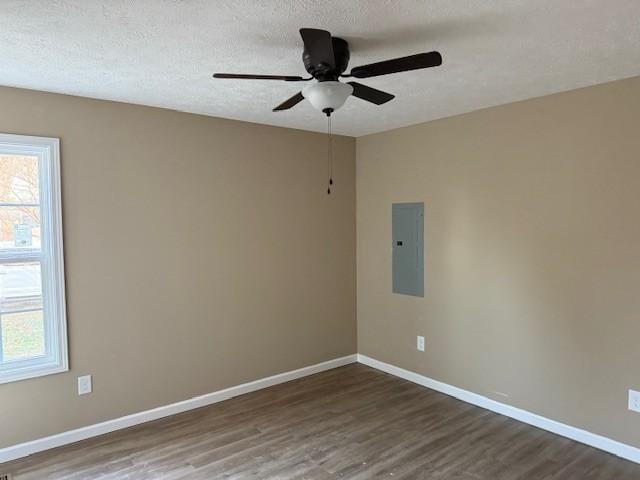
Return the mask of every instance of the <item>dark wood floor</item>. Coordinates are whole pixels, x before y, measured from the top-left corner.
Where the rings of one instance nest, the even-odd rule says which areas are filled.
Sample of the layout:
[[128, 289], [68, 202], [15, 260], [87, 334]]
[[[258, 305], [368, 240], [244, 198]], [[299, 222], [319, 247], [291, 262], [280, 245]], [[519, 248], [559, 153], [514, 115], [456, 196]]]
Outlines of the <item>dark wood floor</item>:
[[316, 480], [390, 478], [400, 479], [495, 480], [535, 479], [554, 480], [611, 480], [640, 479], [640, 466], [605, 453], [476, 407], [361, 365], [354, 364], [236, 398], [222, 403], [35, 455], [26, 459], [0, 465], [0, 473], [13, 473], [16, 480], [143, 479], [311, 479]]

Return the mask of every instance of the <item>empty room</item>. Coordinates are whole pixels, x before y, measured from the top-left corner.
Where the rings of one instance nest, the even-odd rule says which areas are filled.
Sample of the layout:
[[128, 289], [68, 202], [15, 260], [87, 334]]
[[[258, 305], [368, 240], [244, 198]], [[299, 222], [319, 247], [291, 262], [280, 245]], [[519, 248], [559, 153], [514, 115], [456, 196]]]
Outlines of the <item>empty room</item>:
[[1, 0], [0, 9], [0, 480], [338, 480], [640, 480], [640, 3], [636, 0], [321, 0]]

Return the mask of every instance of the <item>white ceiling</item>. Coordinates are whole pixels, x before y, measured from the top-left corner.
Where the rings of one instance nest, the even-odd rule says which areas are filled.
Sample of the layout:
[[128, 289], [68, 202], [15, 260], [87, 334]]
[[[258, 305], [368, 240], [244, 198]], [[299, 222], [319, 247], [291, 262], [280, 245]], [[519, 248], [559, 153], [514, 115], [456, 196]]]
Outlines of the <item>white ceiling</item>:
[[356, 136], [404, 126], [486, 107], [633, 76], [640, 75], [640, 0], [182, 0], [0, 0], [0, 85], [5, 85], [156, 106], [254, 122], [318, 131], [324, 131], [326, 119], [305, 102], [286, 112], [272, 113], [270, 109], [299, 90], [301, 84], [266, 81], [212, 80], [212, 72], [306, 75], [301, 60], [302, 43], [297, 30], [301, 27], [323, 28], [350, 41], [352, 66], [437, 49], [444, 57], [443, 67], [362, 80], [365, 84], [396, 94], [396, 99], [379, 108], [353, 97], [333, 118], [334, 132]]

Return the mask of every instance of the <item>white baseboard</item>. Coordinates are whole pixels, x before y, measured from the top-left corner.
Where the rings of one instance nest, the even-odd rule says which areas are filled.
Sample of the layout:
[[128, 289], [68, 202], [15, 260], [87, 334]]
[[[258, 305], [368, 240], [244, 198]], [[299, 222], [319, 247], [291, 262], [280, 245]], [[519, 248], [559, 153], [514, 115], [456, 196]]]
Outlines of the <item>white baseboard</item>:
[[475, 405], [613, 454], [640, 464], [640, 449], [581, 429], [564, 424], [518, 408], [507, 405], [463, 389], [435, 380], [405, 369], [359, 354], [350, 355], [250, 382], [164, 406], [54, 435], [0, 449], [0, 464], [46, 450], [176, 414], [216, 403], [244, 394], [356, 362], [360, 363], [454, 397], [471, 404]]
[[457, 398], [463, 401], [517, 420], [604, 451], [640, 464], [640, 449], [581, 429], [558, 422], [518, 408], [504, 404], [480, 395], [424, 376], [414, 372], [359, 354], [356, 361], [363, 364], [420, 385]]
[[0, 464], [46, 450], [122, 429], [223, 401], [241, 395], [300, 378], [356, 362], [358, 357], [354, 354], [257, 380], [164, 406], [69, 431], [0, 449]]

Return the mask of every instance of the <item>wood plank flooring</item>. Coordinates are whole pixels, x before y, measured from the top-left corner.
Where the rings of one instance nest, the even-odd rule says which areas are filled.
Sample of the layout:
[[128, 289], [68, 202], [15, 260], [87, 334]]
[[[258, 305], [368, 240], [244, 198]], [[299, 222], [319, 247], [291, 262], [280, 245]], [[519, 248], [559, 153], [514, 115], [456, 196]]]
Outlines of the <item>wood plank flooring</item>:
[[586, 446], [476, 407], [359, 364], [354, 364], [229, 400], [225, 402], [38, 454], [24, 459], [0, 465], [0, 473], [14, 473], [14, 480], [145, 479], [181, 480], [226, 479], [311, 479], [315, 480], [392, 478], [396, 479], [499, 480], [613, 480], [640, 479], [640, 466]]

